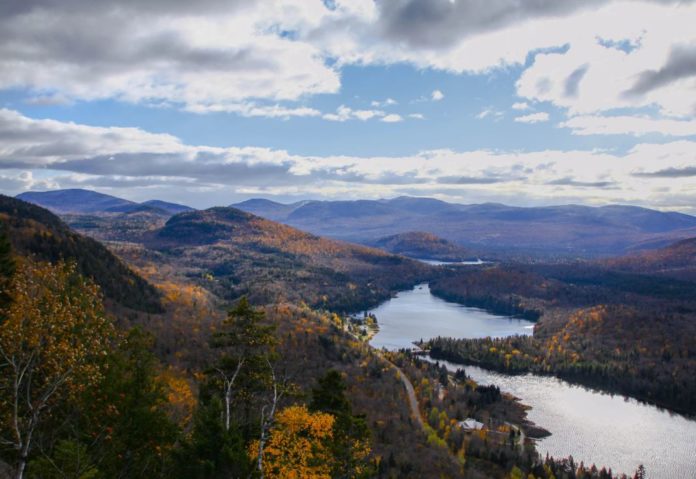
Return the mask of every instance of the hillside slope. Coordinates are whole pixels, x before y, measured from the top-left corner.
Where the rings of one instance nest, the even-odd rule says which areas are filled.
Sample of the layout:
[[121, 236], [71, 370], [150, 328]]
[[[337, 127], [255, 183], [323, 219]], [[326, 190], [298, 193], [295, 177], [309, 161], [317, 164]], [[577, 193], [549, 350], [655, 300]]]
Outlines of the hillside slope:
[[370, 245], [391, 253], [398, 254], [413, 258], [447, 261], [462, 261], [473, 256], [470, 251], [460, 246], [429, 233], [416, 231], [393, 235], [381, 238]]
[[654, 274], [687, 280], [696, 281], [696, 238], [689, 238], [657, 250], [643, 252], [605, 261], [608, 267], [618, 270]]
[[202, 211], [183, 213], [172, 217], [165, 225], [148, 236], [144, 246], [163, 255], [166, 261], [174, 261], [192, 277], [204, 278], [204, 285], [222, 297], [231, 299], [248, 293], [255, 302], [303, 301], [313, 306], [328, 307], [339, 310], [357, 310], [374, 304], [389, 297], [392, 292], [412, 285], [431, 274], [431, 268], [416, 261], [374, 249], [322, 238], [231, 208], [218, 207]]
[[13, 248], [19, 255], [26, 256], [30, 255], [45, 261], [72, 260], [76, 262], [81, 273], [91, 278], [100, 286], [105, 297], [127, 307], [146, 312], [158, 312], [162, 310], [156, 289], [136, 274], [99, 242], [91, 238], [75, 233], [56, 216], [45, 209], [17, 199], [0, 195], [0, 220], [6, 225]]

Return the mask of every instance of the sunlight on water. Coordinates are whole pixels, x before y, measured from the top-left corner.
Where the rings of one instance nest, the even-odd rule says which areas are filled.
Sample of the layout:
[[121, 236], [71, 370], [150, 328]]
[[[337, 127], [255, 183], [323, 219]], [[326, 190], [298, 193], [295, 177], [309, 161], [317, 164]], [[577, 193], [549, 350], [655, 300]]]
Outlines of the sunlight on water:
[[[524, 404], [531, 406], [528, 419], [552, 432], [552, 436], [538, 442], [540, 454], [562, 457], [572, 454], [577, 463], [604, 465], [612, 468], [615, 473], [633, 473], [639, 464], [645, 464], [650, 479], [678, 479], [696, 478], [696, 422], [651, 406], [618, 396], [613, 396], [576, 386], [554, 378], [531, 375], [511, 376], [469, 366], [464, 369], [473, 379], [483, 384], [494, 384], [520, 398]], [[468, 308], [441, 300], [431, 295], [427, 285], [419, 285], [414, 290], [403, 292], [371, 311], [377, 317], [380, 330], [370, 343], [379, 348], [395, 349], [411, 347], [414, 340], [442, 336], [468, 338], [491, 336], [498, 337], [516, 334], [532, 334], [533, 324], [528, 321], [495, 316], [474, 308]], [[447, 364], [452, 370], [461, 366]]]

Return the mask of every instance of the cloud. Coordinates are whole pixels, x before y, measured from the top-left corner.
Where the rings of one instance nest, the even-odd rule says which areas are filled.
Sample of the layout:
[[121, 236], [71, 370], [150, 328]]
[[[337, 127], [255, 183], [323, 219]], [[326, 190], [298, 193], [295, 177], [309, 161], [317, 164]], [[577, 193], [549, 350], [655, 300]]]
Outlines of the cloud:
[[425, 119], [424, 115], [420, 113], [410, 113], [412, 114], [408, 114], [408, 117], [412, 119], [416, 119], [421, 120]]
[[531, 108], [528, 103], [524, 102], [516, 102], [510, 107], [515, 110], [522, 111], [527, 110]]
[[379, 2], [379, 21], [383, 36], [397, 42], [405, 42], [412, 48], [423, 49], [450, 48], [466, 38], [474, 35], [504, 28], [511, 24], [521, 23], [529, 19], [567, 14], [583, 8], [588, 8], [605, 2], [594, 0], [587, 1], [571, 0], [561, 2], [546, 0], [530, 2], [521, 2], [514, 0], [495, 0], [480, 2], [440, 0], [390, 0]]
[[374, 118], [380, 118], [384, 117], [386, 113], [381, 110], [353, 110], [352, 108], [342, 105], [337, 108], [336, 113], [328, 113], [323, 115], [322, 117], [327, 120], [332, 121], [342, 122], [355, 119], [365, 121]]
[[549, 121], [549, 114], [546, 112], [538, 112], [514, 118], [514, 121], [517, 122], [531, 124]]
[[656, 133], [668, 136], [696, 136], [696, 120], [680, 120], [634, 116], [606, 116], [587, 115], [573, 117], [559, 124], [560, 127], [571, 129], [574, 135], [628, 135], [639, 136]]
[[495, 121], [500, 120], [504, 116], [504, 112], [497, 110], [492, 107], [486, 107], [480, 112], [476, 116], [477, 119], [493, 118]]
[[565, 97], [576, 97], [578, 94], [579, 85], [582, 79], [586, 75], [590, 65], [586, 64], [579, 67], [572, 72], [565, 81], [564, 92]]
[[[692, 28], [696, 17], [696, 3], [686, 2], [668, 6], [644, 1], [630, 3], [612, 2], [594, 11], [571, 17], [573, 21], [566, 23], [560, 19], [549, 21], [544, 38], [556, 38], [561, 49], [540, 52], [533, 56], [533, 63], [524, 70], [516, 84], [517, 95], [528, 100], [548, 102], [565, 109], [571, 114], [595, 114], [617, 109], [657, 108], [663, 116], [692, 117], [696, 111], [696, 97], [693, 90], [696, 79], [696, 31]], [[563, 26], [567, 29], [564, 34], [558, 30]], [[617, 23], [615, 18], [622, 18], [623, 22]]]
[[239, 104], [231, 103], [228, 104], [194, 105], [187, 107], [186, 110], [196, 113], [225, 112], [237, 113], [241, 116], [248, 117], [255, 117], [278, 118], [287, 119], [293, 117], [317, 117], [323, 114], [317, 109], [306, 107], [286, 107], [278, 104], [270, 105], [258, 105], [254, 103], [241, 103]]
[[381, 121], [389, 123], [401, 122], [403, 119], [400, 115], [396, 114], [389, 114], [380, 119], [382, 120]]
[[615, 202], [683, 208], [689, 198], [693, 205], [696, 177], [693, 166], [696, 142], [685, 140], [662, 143], [640, 143], [623, 154], [592, 150], [490, 151], [426, 150], [413, 155], [391, 156], [327, 156], [295, 155], [283, 150], [258, 147], [216, 147], [186, 144], [172, 135], [151, 133], [137, 128], [98, 127], [53, 120], [32, 119], [12, 110], [0, 110], [0, 185], [5, 193], [14, 194], [23, 190], [73, 187], [98, 188], [110, 193], [140, 200], [150, 199], [153, 195], [172, 200], [185, 196], [195, 205], [229, 204], [231, 198], [254, 194], [338, 198], [395, 196], [406, 192], [465, 202], [493, 201], [533, 204], [556, 204], [564, 200], [589, 204], [603, 204]]
[[387, 98], [386, 100], [381, 101], [375, 100], [371, 102], [371, 106], [374, 107], [380, 108], [381, 107], [385, 107], [397, 105], [398, 103], [397, 101], [391, 98]]
[[280, 34], [267, 21], [284, 16], [286, 22], [311, 20], [311, 10], [288, 2], [253, 5], [237, 1], [203, 0], [194, 8], [179, 6], [182, 2], [120, 0], [115, 2], [97, 2], [70, 0], [62, 2], [28, 0], [21, 7], [4, 2], [0, 17], [0, 88], [28, 88], [36, 92], [60, 95], [67, 99], [91, 100], [109, 98], [138, 103], [181, 106], [198, 111], [236, 111], [240, 102], [260, 98], [278, 101], [294, 101], [305, 95], [337, 92], [340, 86], [339, 73], [327, 64], [320, 49], [306, 42], [298, 42]]
[[669, 168], [655, 171], [651, 172], [638, 172], [632, 174], [637, 177], [658, 178], [683, 178], [696, 177], [696, 166], [688, 166], [690, 167], [676, 168]]
[[322, 115], [322, 118], [330, 121], [343, 122], [351, 120], [358, 120], [365, 121], [374, 119], [378, 119], [383, 122], [394, 123], [403, 121], [405, 119], [400, 115], [395, 113], [389, 114], [382, 110], [363, 110], [359, 109], [355, 110], [345, 105], [341, 105], [337, 109], [335, 113], [327, 113]]
[[600, 188], [617, 187], [616, 183], [612, 181], [579, 181], [572, 179], [574, 178], [566, 177], [550, 181], [545, 184], [549, 185], [570, 186], [585, 188]]
[[[693, 97], [696, 4], [690, 1], [537, 0], [526, 2], [515, 0], [465, 1], [437, 0], [336, 0], [331, 4], [301, 0], [273, 0], [265, 2], [202, 0], [192, 6], [181, 0], [116, 0], [104, 3], [86, 0], [30, 0], [5, 2], [0, 5], [0, 89], [26, 89], [35, 101], [112, 99], [148, 105], [182, 108], [200, 113], [222, 111], [243, 115], [279, 118], [319, 116], [315, 110], [299, 103], [314, 95], [340, 92], [342, 70], [347, 66], [407, 64], [419, 68], [480, 74], [515, 65], [525, 70], [516, 86], [518, 95], [527, 101], [547, 101], [576, 113], [588, 114], [618, 108], [656, 105], [666, 115], [693, 116], [696, 101]], [[434, 90], [431, 100], [441, 99], [441, 92]], [[373, 109], [390, 106], [386, 101]]]
[[633, 86], [624, 93], [629, 96], [641, 95], [658, 88], [663, 87], [679, 80], [691, 77], [696, 77], [696, 44], [689, 47], [679, 46], [672, 48], [669, 56], [664, 66], [657, 70], [644, 71], [639, 75], [637, 80]]
[[444, 95], [441, 91], [436, 89], [431, 93], [431, 99], [434, 101], [441, 101], [443, 98], [444, 100]]

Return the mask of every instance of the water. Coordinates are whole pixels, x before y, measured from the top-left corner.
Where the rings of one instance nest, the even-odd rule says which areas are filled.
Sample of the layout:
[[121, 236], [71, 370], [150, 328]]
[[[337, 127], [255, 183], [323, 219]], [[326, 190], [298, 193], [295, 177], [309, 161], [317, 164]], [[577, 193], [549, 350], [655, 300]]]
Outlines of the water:
[[[650, 479], [680, 479], [696, 478], [696, 421], [620, 396], [613, 396], [570, 384], [554, 378], [531, 375], [512, 376], [465, 365], [466, 373], [481, 384], [494, 384], [520, 398], [523, 403], [530, 406], [529, 419], [552, 433], [550, 437], [538, 441], [538, 449], [542, 455], [548, 453], [556, 457], [565, 457], [572, 454], [577, 463], [604, 465], [613, 469], [614, 473], [632, 474], [641, 462], [646, 467]], [[499, 337], [514, 334], [531, 334], [532, 322], [495, 316], [474, 308], [468, 308], [432, 297], [426, 284], [409, 291], [403, 292], [372, 311], [378, 319], [381, 331], [370, 341], [373, 346], [394, 349], [412, 346], [412, 341], [438, 336], [469, 338], [489, 336]], [[453, 369], [463, 366], [448, 364]]]
[[374, 347], [392, 349], [411, 348], [415, 340], [433, 338], [439, 336], [462, 338], [503, 337], [517, 334], [532, 335], [534, 323], [524, 320], [491, 315], [480, 309], [467, 307], [440, 299], [432, 295], [427, 284], [415, 286], [414, 290], [401, 292], [394, 298], [370, 311], [378, 318], [379, 331], [370, 342]]
[[441, 265], [476, 265], [489, 264], [489, 261], [483, 261], [480, 259], [474, 260], [476, 261], [471, 260], [454, 262], [452, 261], [445, 261], [426, 259], [416, 258], [417, 260], [427, 264], [438, 266]]

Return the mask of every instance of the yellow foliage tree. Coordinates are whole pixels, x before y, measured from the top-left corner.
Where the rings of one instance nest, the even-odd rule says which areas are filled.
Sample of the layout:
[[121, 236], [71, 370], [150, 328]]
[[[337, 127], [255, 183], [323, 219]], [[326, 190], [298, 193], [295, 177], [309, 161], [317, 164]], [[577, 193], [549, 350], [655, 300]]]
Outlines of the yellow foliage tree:
[[[333, 461], [329, 446], [333, 433], [334, 416], [320, 412], [312, 413], [304, 406], [291, 406], [282, 410], [277, 414], [276, 421], [263, 452], [263, 477], [270, 479], [330, 479]], [[255, 457], [258, 450], [258, 440], [250, 445], [250, 456]]]
[[54, 407], [67, 398], [73, 397], [102, 378], [102, 358], [107, 355], [113, 335], [113, 323], [105, 316], [98, 286], [78, 274], [74, 264], [61, 264], [54, 266], [47, 263], [24, 261], [18, 269], [10, 289], [12, 301], [3, 313], [4, 320], [0, 326], [0, 424], [0, 442], [14, 449], [17, 456], [15, 478], [22, 479], [38, 426]]

